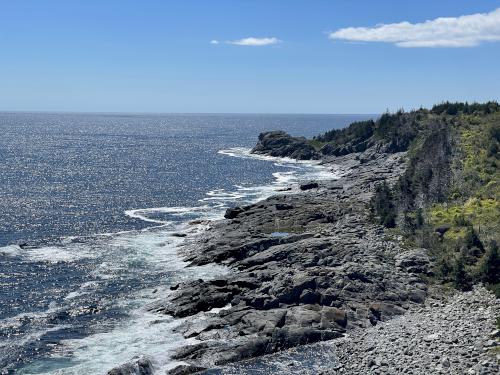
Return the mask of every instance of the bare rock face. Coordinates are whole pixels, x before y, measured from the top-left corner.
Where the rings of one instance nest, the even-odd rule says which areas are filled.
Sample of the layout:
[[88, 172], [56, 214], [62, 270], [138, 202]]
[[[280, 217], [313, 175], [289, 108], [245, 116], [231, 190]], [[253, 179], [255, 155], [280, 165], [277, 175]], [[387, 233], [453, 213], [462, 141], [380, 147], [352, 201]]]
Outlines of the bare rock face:
[[319, 159], [320, 155], [314, 148], [314, 147], [307, 142], [306, 138], [300, 137], [293, 137], [283, 131], [271, 131], [269, 132], [261, 133], [258, 138], [258, 144], [252, 149], [252, 153], [259, 154], [264, 154], [276, 157], [286, 157], [301, 160], [306, 160]]

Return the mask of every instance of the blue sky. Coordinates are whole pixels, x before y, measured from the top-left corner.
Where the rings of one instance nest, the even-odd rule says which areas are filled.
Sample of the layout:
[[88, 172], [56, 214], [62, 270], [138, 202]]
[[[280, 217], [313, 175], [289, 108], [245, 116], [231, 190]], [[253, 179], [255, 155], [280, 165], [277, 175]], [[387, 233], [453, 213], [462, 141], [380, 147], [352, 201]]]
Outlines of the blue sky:
[[[427, 0], [423, 1], [379, 0], [302, 0], [230, 0], [101, 1], [6, 0], [0, 2], [0, 110], [134, 112], [342, 113], [378, 113], [403, 107], [409, 109], [446, 100], [480, 101], [500, 99], [500, 48], [499, 17], [489, 14], [500, 7], [500, 0]], [[451, 17], [452, 26], [433, 22], [422, 27], [421, 23], [439, 17]], [[474, 18], [455, 21], [458, 16], [487, 14], [486, 19]], [[254, 41], [268, 45], [252, 46]], [[393, 25], [407, 20], [408, 25]], [[247, 44], [243, 39], [256, 37]], [[390, 25], [377, 30], [379, 24]]]

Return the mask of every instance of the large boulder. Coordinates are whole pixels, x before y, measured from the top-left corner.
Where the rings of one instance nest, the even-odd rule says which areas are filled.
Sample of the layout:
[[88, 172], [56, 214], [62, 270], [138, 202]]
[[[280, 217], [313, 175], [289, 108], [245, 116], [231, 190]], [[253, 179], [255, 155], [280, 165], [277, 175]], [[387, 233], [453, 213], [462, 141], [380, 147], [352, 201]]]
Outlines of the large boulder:
[[427, 249], [412, 249], [399, 254], [395, 258], [395, 263], [396, 267], [403, 269], [411, 273], [428, 273], [430, 264], [430, 259], [427, 253]]
[[236, 207], [232, 208], [228, 208], [223, 216], [227, 219], [233, 219], [235, 218], [244, 211], [241, 207]]
[[126, 363], [107, 372], [107, 375], [152, 375], [154, 372], [153, 366], [150, 360], [146, 357], [142, 357], [127, 363]]
[[314, 189], [319, 187], [319, 184], [316, 182], [309, 182], [300, 185], [300, 190], [304, 191], [307, 190]]
[[278, 157], [287, 157], [301, 160], [320, 159], [320, 154], [307, 141], [305, 137], [293, 137], [283, 131], [272, 131], [261, 133], [258, 138], [258, 142], [251, 152], [257, 154], [263, 154]]

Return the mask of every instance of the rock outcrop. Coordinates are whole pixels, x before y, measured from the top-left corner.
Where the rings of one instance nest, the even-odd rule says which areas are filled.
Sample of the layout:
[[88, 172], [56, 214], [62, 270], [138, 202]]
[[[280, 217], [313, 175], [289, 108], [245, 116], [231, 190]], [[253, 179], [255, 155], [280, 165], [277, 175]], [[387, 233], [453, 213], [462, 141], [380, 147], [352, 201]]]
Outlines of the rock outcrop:
[[259, 136], [257, 145], [252, 149], [252, 153], [269, 155], [275, 157], [286, 157], [301, 160], [306, 160], [319, 159], [320, 155], [314, 148], [313, 146], [308, 143], [306, 138], [300, 137], [293, 137], [282, 131], [271, 131], [262, 133]]
[[416, 375], [439, 374], [495, 375], [499, 373], [500, 354], [498, 354], [500, 332], [495, 326], [495, 319], [500, 312], [500, 304], [493, 294], [480, 285], [470, 292], [456, 292], [450, 295], [443, 295], [442, 291], [431, 289], [424, 305], [413, 305], [402, 315], [368, 328], [355, 328], [342, 338], [327, 342], [322, 342], [296, 348], [266, 356], [265, 360], [257, 359], [229, 365], [217, 369], [213, 373], [222, 374], [284, 373], [305, 375], [398, 374], [411, 374]]
[[[189, 317], [205, 311], [204, 319], [189, 318], [177, 330], [187, 338], [197, 338], [201, 343], [181, 349], [175, 358], [197, 368], [213, 366], [271, 353], [296, 346], [336, 338], [355, 328], [372, 326], [404, 313], [411, 305], [423, 303], [428, 289], [422, 277], [430, 261], [417, 249], [414, 254], [403, 250], [396, 239], [385, 234], [383, 228], [370, 222], [367, 205], [376, 184], [383, 180], [394, 181], [404, 170], [404, 153], [385, 155], [375, 153], [364, 155], [348, 155], [335, 161], [347, 168], [342, 179], [317, 183], [298, 194], [278, 195], [250, 206], [228, 210], [225, 220], [212, 222], [209, 229], [196, 237], [186, 240], [185, 256], [194, 266], [214, 262], [228, 266], [232, 271], [224, 278], [210, 281], [198, 280], [181, 284], [170, 299], [159, 305], [153, 306], [153, 310], [177, 317]], [[285, 236], [273, 237], [275, 232], [285, 233]], [[209, 313], [213, 308], [222, 309], [217, 313]]]
[[154, 374], [154, 369], [151, 360], [145, 357], [142, 357], [135, 360], [133, 360], [128, 363], [126, 363], [107, 372], [107, 375], [150, 375]]
[[[473, 337], [474, 324], [466, 324], [467, 312], [453, 307], [427, 313], [421, 307], [428, 294], [428, 283], [437, 255], [429, 241], [402, 241], [403, 237], [374, 223], [373, 216], [380, 217], [379, 213], [369, 208], [376, 199], [394, 211], [392, 224], [403, 230], [415, 230], [419, 212], [432, 204], [446, 201], [456, 173], [452, 168], [456, 146], [456, 134], [447, 119], [422, 110], [409, 113], [384, 114], [378, 120], [355, 123], [343, 130], [334, 130], [314, 139], [315, 145], [324, 145], [318, 153], [307, 139], [292, 137], [281, 131], [262, 133], [253, 153], [300, 159], [322, 159], [323, 165], [341, 168], [341, 178], [330, 181], [309, 181], [298, 186], [297, 193], [278, 195], [252, 205], [227, 209], [224, 220], [210, 222], [207, 231], [185, 241], [184, 258], [193, 265], [216, 263], [229, 267], [230, 272], [221, 279], [188, 281], [180, 285], [165, 301], [152, 307], [154, 311], [186, 319], [176, 330], [186, 338], [196, 338], [198, 343], [179, 349], [174, 359], [188, 363], [176, 371], [187, 373], [277, 352], [292, 348], [346, 336], [344, 355], [340, 344], [340, 364], [331, 370], [335, 373], [409, 373], [457, 372], [459, 367], [456, 346], [475, 344], [472, 340], [439, 342], [440, 328], [456, 318], [447, 315], [458, 313], [457, 324], [464, 324]], [[494, 373], [498, 367], [487, 361], [478, 365], [467, 359], [468, 373]], [[444, 347], [448, 348], [439, 363], [425, 356]], [[442, 240], [449, 227], [441, 225], [431, 234]], [[385, 196], [372, 198], [380, 183], [389, 191]], [[416, 361], [423, 364], [414, 372], [411, 368], [412, 360], [405, 356], [419, 355]], [[367, 359], [356, 356], [356, 344], [364, 349]], [[388, 335], [382, 335], [389, 322], [402, 322], [387, 327], [395, 329]], [[409, 348], [408, 343], [420, 336], [420, 342]], [[385, 350], [377, 353], [379, 342], [383, 343]], [[492, 325], [493, 314], [489, 314], [485, 319]], [[442, 336], [452, 341], [451, 335], [443, 331]], [[407, 158], [406, 149], [416, 144]], [[418, 325], [418, 318], [424, 319], [425, 325]], [[495, 304], [485, 297], [489, 308]], [[360, 338], [351, 345], [353, 335]]]

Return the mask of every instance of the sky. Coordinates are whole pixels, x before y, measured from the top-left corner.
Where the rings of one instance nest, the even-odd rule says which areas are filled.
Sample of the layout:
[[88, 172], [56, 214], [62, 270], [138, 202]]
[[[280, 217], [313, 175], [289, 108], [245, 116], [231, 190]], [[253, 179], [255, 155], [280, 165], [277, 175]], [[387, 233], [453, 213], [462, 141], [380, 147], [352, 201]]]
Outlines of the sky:
[[0, 0], [0, 111], [156, 112], [197, 113], [380, 113], [386, 110], [410, 109], [445, 101], [475, 101], [500, 100], [500, 0], [426, 0], [412, 1], [390, 0], [167, 0], [160, 1], [98, 0], [15, 0]]

